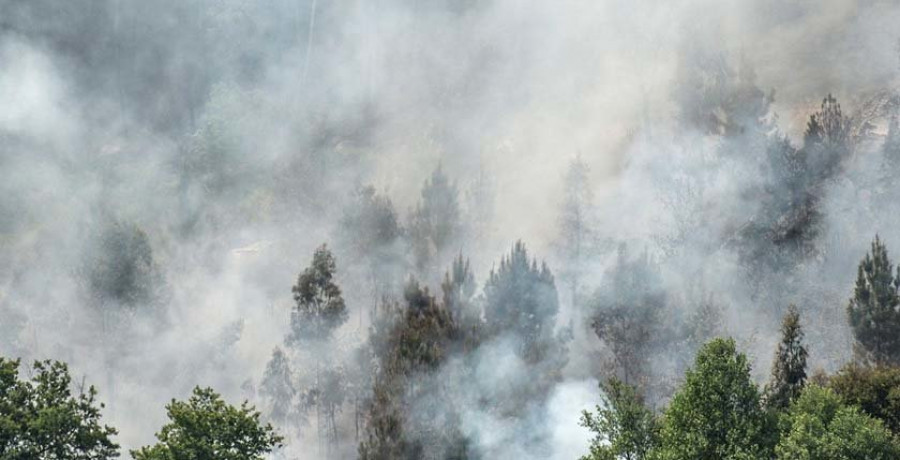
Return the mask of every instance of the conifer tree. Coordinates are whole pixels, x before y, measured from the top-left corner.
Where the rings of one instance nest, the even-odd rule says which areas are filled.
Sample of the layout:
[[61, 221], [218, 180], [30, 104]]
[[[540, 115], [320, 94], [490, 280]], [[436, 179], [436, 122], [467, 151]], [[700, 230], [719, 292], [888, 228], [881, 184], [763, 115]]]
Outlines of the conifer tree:
[[900, 292], [900, 269], [895, 276], [893, 265], [889, 259], [887, 250], [877, 235], [869, 251], [860, 263], [854, 293], [847, 308], [850, 325], [858, 345], [857, 350], [861, 357], [872, 363], [894, 365], [900, 363]]
[[586, 264], [595, 249], [596, 237], [593, 230], [594, 220], [593, 194], [589, 182], [589, 168], [579, 155], [570, 162], [565, 178], [565, 193], [560, 223], [560, 255], [564, 265], [563, 276], [568, 285], [572, 302], [577, 308], [580, 304], [580, 291], [582, 279], [586, 270]]
[[787, 408], [790, 404], [801, 392], [806, 382], [807, 349], [803, 343], [803, 333], [800, 323], [800, 316], [796, 306], [791, 305], [783, 319], [781, 327], [781, 340], [777, 348], [772, 368], [771, 381], [766, 390], [766, 404], [770, 407], [782, 410]]
[[494, 333], [509, 331], [516, 333], [519, 338], [523, 340], [523, 351], [527, 354], [532, 351], [534, 346], [551, 338], [556, 316], [559, 308], [558, 297], [553, 276], [545, 262], [538, 266], [537, 261], [529, 258], [524, 242], [518, 241], [514, 245], [510, 253], [501, 259], [499, 268], [491, 271], [484, 289], [486, 303], [485, 308], [486, 327]]
[[458, 188], [443, 171], [442, 165], [438, 165], [430, 178], [426, 180], [421, 191], [421, 200], [411, 214], [408, 228], [416, 267], [420, 270], [433, 273], [435, 264], [440, 262], [440, 256], [459, 238], [462, 226], [460, 216]]

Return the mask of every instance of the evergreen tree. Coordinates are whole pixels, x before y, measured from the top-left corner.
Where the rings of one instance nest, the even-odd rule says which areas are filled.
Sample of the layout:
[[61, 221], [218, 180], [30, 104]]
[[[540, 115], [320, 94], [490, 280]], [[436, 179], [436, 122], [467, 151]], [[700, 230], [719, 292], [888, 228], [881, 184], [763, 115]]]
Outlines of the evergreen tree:
[[4, 460], [111, 459], [119, 456], [119, 447], [111, 438], [118, 432], [113, 428], [100, 424], [101, 410], [105, 405], [96, 401], [97, 392], [93, 386], [76, 396], [72, 394], [72, 381], [65, 363], [45, 361], [33, 363], [34, 374], [29, 381], [19, 379], [20, 360], [10, 360], [0, 357], [0, 457]]
[[835, 175], [839, 170], [844, 160], [850, 156], [851, 144], [849, 122], [843, 115], [840, 105], [833, 95], [829, 94], [823, 99], [820, 110], [810, 116], [804, 136], [804, 143], [803, 148], [807, 167], [813, 183], [816, 184]]
[[443, 296], [443, 304], [451, 313], [458, 322], [464, 314], [470, 313], [472, 298], [475, 291], [475, 282], [474, 275], [470, 269], [469, 260], [463, 258], [461, 254], [452, 262], [450, 269], [445, 273], [444, 280], [441, 285]]
[[590, 430], [594, 436], [591, 442], [589, 455], [583, 456], [580, 460], [645, 460], [658, 443], [658, 422], [653, 412], [645, 406], [643, 401], [634, 388], [615, 378], [600, 385], [604, 398], [604, 406], [596, 406], [596, 414], [583, 410], [580, 424]]
[[530, 260], [524, 243], [518, 241], [514, 245], [510, 253], [502, 258], [498, 269], [491, 271], [484, 289], [485, 297], [485, 319], [488, 330], [495, 333], [508, 331], [516, 334], [523, 342], [523, 351], [526, 356], [537, 351], [540, 344], [548, 342], [551, 338], [559, 306], [557, 293], [553, 276], [545, 262], [538, 266], [537, 260]]
[[441, 255], [454, 244], [460, 236], [462, 227], [460, 215], [458, 192], [456, 184], [452, 183], [439, 164], [429, 179], [425, 181], [421, 193], [421, 200], [411, 214], [408, 227], [416, 267], [421, 271], [433, 271], [435, 265], [440, 263]]
[[893, 266], [888, 256], [887, 249], [877, 236], [871, 246], [871, 250], [859, 264], [855, 290], [847, 308], [851, 328], [858, 344], [857, 352], [869, 361], [878, 364], [900, 364], [900, 293], [900, 270], [895, 276]]
[[586, 271], [586, 264], [595, 249], [596, 237], [593, 230], [594, 218], [593, 194], [589, 182], [589, 168], [579, 155], [571, 161], [565, 179], [565, 193], [560, 222], [560, 255], [564, 265], [563, 276], [569, 286], [571, 301], [577, 308], [580, 303], [580, 284]]
[[803, 343], [803, 333], [800, 323], [800, 315], [795, 306], [791, 305], [782, 322], [781, 331], [781, 341], [778, 346], [772, 368], [771, 382], [766, 390], [766, 403], [770, 407], [782, 410], [786, 409], [790, 404], [801, 392], [806, 382], [806, 372], [807, 350]]
[[[380, 365], [373, 390], [373, 399], [368, 408], [368, 421], [364, 438], [359, 447], [359, 458], [369, 460], [416, 459], [423, 458], [445, 458], [443, 453], [456, 450], [463, 443], [456, 427], [445, 422], [454, 419], [443, 412], [449, 409], [440, 403], [441, 388], [430, 378], [449, 355], [454, 343], [458, 341], [458, 329], [447, 309], [440, 305], [426, 288], [421, 288], [416, 280], [411, 280], [404, 291], [404, 307], [393, 305], [385, 308], [400, 312], [399, 321], [388, 329], [383, 343], [374, 347], [379, 351]], [[417, 411], [408, 410], [413, 401], [417, 401]]]
[[216, 392], [209, 388], [204, 389], [197, 387], [187, 402], [173, 400], [166, 407], [170, 421], [156, 435], [159, 443], [130, 451], [135, 460], [262, 460], [264, 455], [281, 446], [282, 439], [270, 425], [262, 425], [259, 420], [260, 414], [245, 401], [240, 407], [229, 405]]
[[733, 339], [715, 339], [704, 346], [697, 355], [694, 366], [686, 374], [684, 384], [674, 396], [669, 406], [664, 413], [659, 446], [653, 453], [652, 458], [660, 460], [684, 460], [755, 459], [768, 458], [772, 455], [774, 422], [761, 407], [759, 391], [750, 379], [750, 367], [744, 354], [736, 352]]

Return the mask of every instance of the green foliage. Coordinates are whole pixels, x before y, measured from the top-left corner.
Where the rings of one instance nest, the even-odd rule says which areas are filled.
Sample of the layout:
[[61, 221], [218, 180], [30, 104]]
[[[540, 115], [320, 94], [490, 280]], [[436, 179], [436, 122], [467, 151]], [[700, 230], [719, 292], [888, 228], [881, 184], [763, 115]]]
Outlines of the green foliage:
[[784, 420], [782, 437], [776, 448], [777, 459], [782, 460], [809, 459], [814, 460], [885, 460], [900, 458], [900, 447], [887, 429], [878, 421], [863, 414], [858, 408], [845, 406], [833, 391], [814, 385], [809, 385], [792, 405]]
[[164, 280], [154, 260], [151, 246], [147, 235], [138, 226], [116, 222], [106, 226], [100, 234], [90, 253], [85, 267], [87, 288], [94, 302], [103, 305], [112, 304], [129, 309], [152, 302], [158, 298]]
[[900, 270], [895, 276], [893, 266], [888, 256], [887, 249], [877, 236], [871, 246], [871, 250], [860, 263], [854, 293], [847, 308], [850, 325], [859, 346], [857, 350], [863, 359], [878, 364], [900, 364], [900, 293]]
[[744, 354], [736, 352], [733, 339], [715, 339], [704, 346], [697, 355], [694, 367], [687, 371], [684, 384], [675, 395], [664, 414], [660, 437], [660, 446], [653, 451], [652, 458], [660, 460], [682, 460], [757, 459], [770, 457], [772, 451], [774, 424], [771, 417], [761, 408], [759, 392], [750, 379], [750, 367]]
[[288, 338], [288, 342], [293, 343], [305, 340], [321, 341], [330, 338], [334, 330], [347, 320], [348, 315], [340, 287], [334, 281], [336, 269], [336, 263], [334, 257], [325, 244], [315, 250], [311, 265], [299, 275], [297, 283], [292, 289], [295, 305], [291, 318], [291, 334]]
[[803, 344], [803, 332], [799, 322], [800, 316], [795, 306], [791, 305], [782, 322], [781, 331], [782, 338], [777, 348], [772, 368], [771, 381], [766, 390], [766, 404], [770, 407], [777, 409], [786, 409], [792, 400], [800, 394], [806, 382], [806, 366], [808, 353], [806, 348]]
[[71, 392], [72, 382], [66, 365], [59, 362], [35, 362], [33, 366], [34, 374], [30, 381], [19, 380], [19, 361], [0, 358], [0, 457], [4, 460], [52, 460], [73, 459], [98, 460], [118, 457], [118, 446], [110, 438], [116, 434], [116, 429], [100, 424], [100, 411], [104, 406], [96, 401], [97, 393], [93, 386], [75, 397]]
[[551, 339], [556, 316], [559, 309], [558, 298], [553, 276], [545, 262], [539, 267], [536, 260], [530, 260], [524, 243], [517, 241], [508, 256], [502, 258], [498, 269], [491, 271], [484, 289], [486, 302], [485, 309], [485, 318], [488, 329], [496, 333], [507, 331], [514, 332], [523, 341], [524, 347], [523, 351], [527, 355], [534, 351], [534, 346]]
[[[376, 376], [372, 401], [368, 409], [369, 421], [365, 437], [359, 448], [360, 459], [421, 459], [424, 447], [421, 443], [410, 439], [410, 431], [424, 431], [431, 424], [441, 425], [436, 421], [426, 420], [418, 414], [408, 414], [407, 408], [410, 401], [420, 398], [427, 393], [433, 395], [440, 391], [427, 384], [427, 377], [445, 361], [453, 345], [459, 338], [458, 329], [448, 310], [438, 303], [426, 288], [421, 288], [415, 280], [411, 280], [404, 291], [405, 304], [403, 308], [392, 307], [393, 311], [401, 310], [399, 321], [388, 329], [385, 342], [377, 346], [380, 353], [381, 368]], [[432, 431], [439, 433], [452, 431], [454, 426], [438, 426]], [[421, 420], [411, 423], [410, 417], [417, 417]]]
[[582, 412], [581, 425], [589, 429], [594, 435], [590, 447], [590, 454], [585, 456], [580, 460], [641, 460], [646, 459], [658, 442], [658, 423], [653, 412], [646, 407], [634, 388], [617, 379], [613, 379], [600, 385], [604, 396], [604, 406], [597, 406], [596, 414], [586, 411]]
[[878, 367], [874, 368], [851, 365], [844, 368], [837, 374], [828, 379], [828, 387], [841, 397], [845, 403], [858, 407], [865, 413], [882, 421], [886, 427], [896, 435], [900, 435], [900, 368], [894, 367]]
[[188, 402], [174, 400], [166, 406], [170, 423], [163, 426], [156, 436], [159, 442], [154, 445], [131, 451], [131, 455], [137, 460], [261, 460], [265, 454], [281, 446], [282, 439], [270, 425], [262, 425], [259, 420], [260, 414], [246, 402], [237, 407], [225, 403], [217, 393], [210, 388], [202, 388], [196, 387]]

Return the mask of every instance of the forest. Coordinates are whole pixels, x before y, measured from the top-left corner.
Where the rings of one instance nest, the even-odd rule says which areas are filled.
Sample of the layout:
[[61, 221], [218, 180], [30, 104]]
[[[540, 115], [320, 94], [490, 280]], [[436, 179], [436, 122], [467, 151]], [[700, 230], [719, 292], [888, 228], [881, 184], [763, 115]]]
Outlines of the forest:
[[0, 460], [114, 459], [157, 460], [478, 460], [900, 459], [900, 180], [900, 5], [884, 0], [722, 0], [652, 1], [382, 0], [0, 0], [0, 427]]

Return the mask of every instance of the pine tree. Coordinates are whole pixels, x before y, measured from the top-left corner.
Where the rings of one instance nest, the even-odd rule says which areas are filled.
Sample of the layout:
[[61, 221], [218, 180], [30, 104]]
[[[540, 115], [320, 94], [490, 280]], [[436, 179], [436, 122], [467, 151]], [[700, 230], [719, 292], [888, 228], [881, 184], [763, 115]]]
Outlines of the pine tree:
[[433, 272], [434, 266], [440, 262], [441, 255], [459, 238], [462, 228], [460, 214], [458, 192], [456, 184], [450, 180], [443, 170], [442, 165], [438, 165], [429, 179], [425, 181], [421, 193], [421, 199], [417, 206], [410, 216], [409, 231], [416, 266], [420, 271]]
[[807, 348], [802, 344], [804, 334], [800, 325], [800, 316], [795, 305], [791, 305], [783, 319], [781, 329], [782, 338], [778, 346], [772, 368], [771, 381], [766, 390], [766, 404], [770, 407], [782, 410], [786, 409], [790, 404], [801, 392], [806, 382]]
[[847, 308], [850, 325], [858, 345], [857, 352], [871, 363], [893, 365], [900, 363], [900, 287], [900, 268], [896, 276], [885, 246], [877, 236], [871, 246], [871, 250], [859, 264], [855, 290]]
[[[438, 403], [443, 390], [431, 380], [431, 376], [447, 358], [454, 344], [459, 338], [458, 329], [449, 312], [424, 288], [420, 287], [417, 281], [411, 279], [404, 292], [404, 305], [388, 307], [389, 311], [400, 311], [399, 321], [388, 329], [383, 343], [374, 347], [380, 356], [380, 365], [373, 390], [373, 399], [369, 406], [366, 434], [359, 448], [360, 459], [379, 460], [435, 458], [435, 453], [459, 445], [459, 439], [451, 437], [451, 442], [438, 436], [457, 431], [454, 426], [445, 424], [447, 408]], [[406, 410], [414, 400], [420, 412]]]
[[843, 115], [840, 105], [832, 94], [828, 94], [823, 100], [819, 111], [810, 116], [804, 136], [804, 149], [806, 163], [809, 168], [808, 172], [811, 176], [814, 184], [835, 176], [844, 160], [849, 157], [850, 149], [850, 140], [849, 121]]
[[545, 262], [538, 266], [537, 261], [529, 258], [524, 242], [517, 241], [508, 256], [502, 257], [498, 270], [491, 270], [484, 289], [486, 303], [484, 314], [487, 328], [495, 334], [507, 331], [515, 333], [523, 342], [523, 350], [526, 354], [534, 350], [534, 346], [551, 338], [559, 306], [557, 293], [553, 276]]
[[475, 291], [475, 282], [474, 275], [470, 269], [469, 260], [463, 258], [461, 253], [457, 258], [453, 260], [451, 267], [445, 274], [441, 287], [443, 295], [442, 301], [444, 306], [449, 310], [456, 320], [459, 320], [470, 307], [472, 297]]
[[564, 266], [563, 276], [569, 286], [571, 300], [576, 309], [580, 304], [580, 284], [586, 270], [586, 264], [593, 252], [596, 238], [593, 230], [594, 222], [593, 194], [589, 182], [589, 168], [579, 155], [571, 161], [565, 179], [565, 195], [560, 224], [560, 253]]

